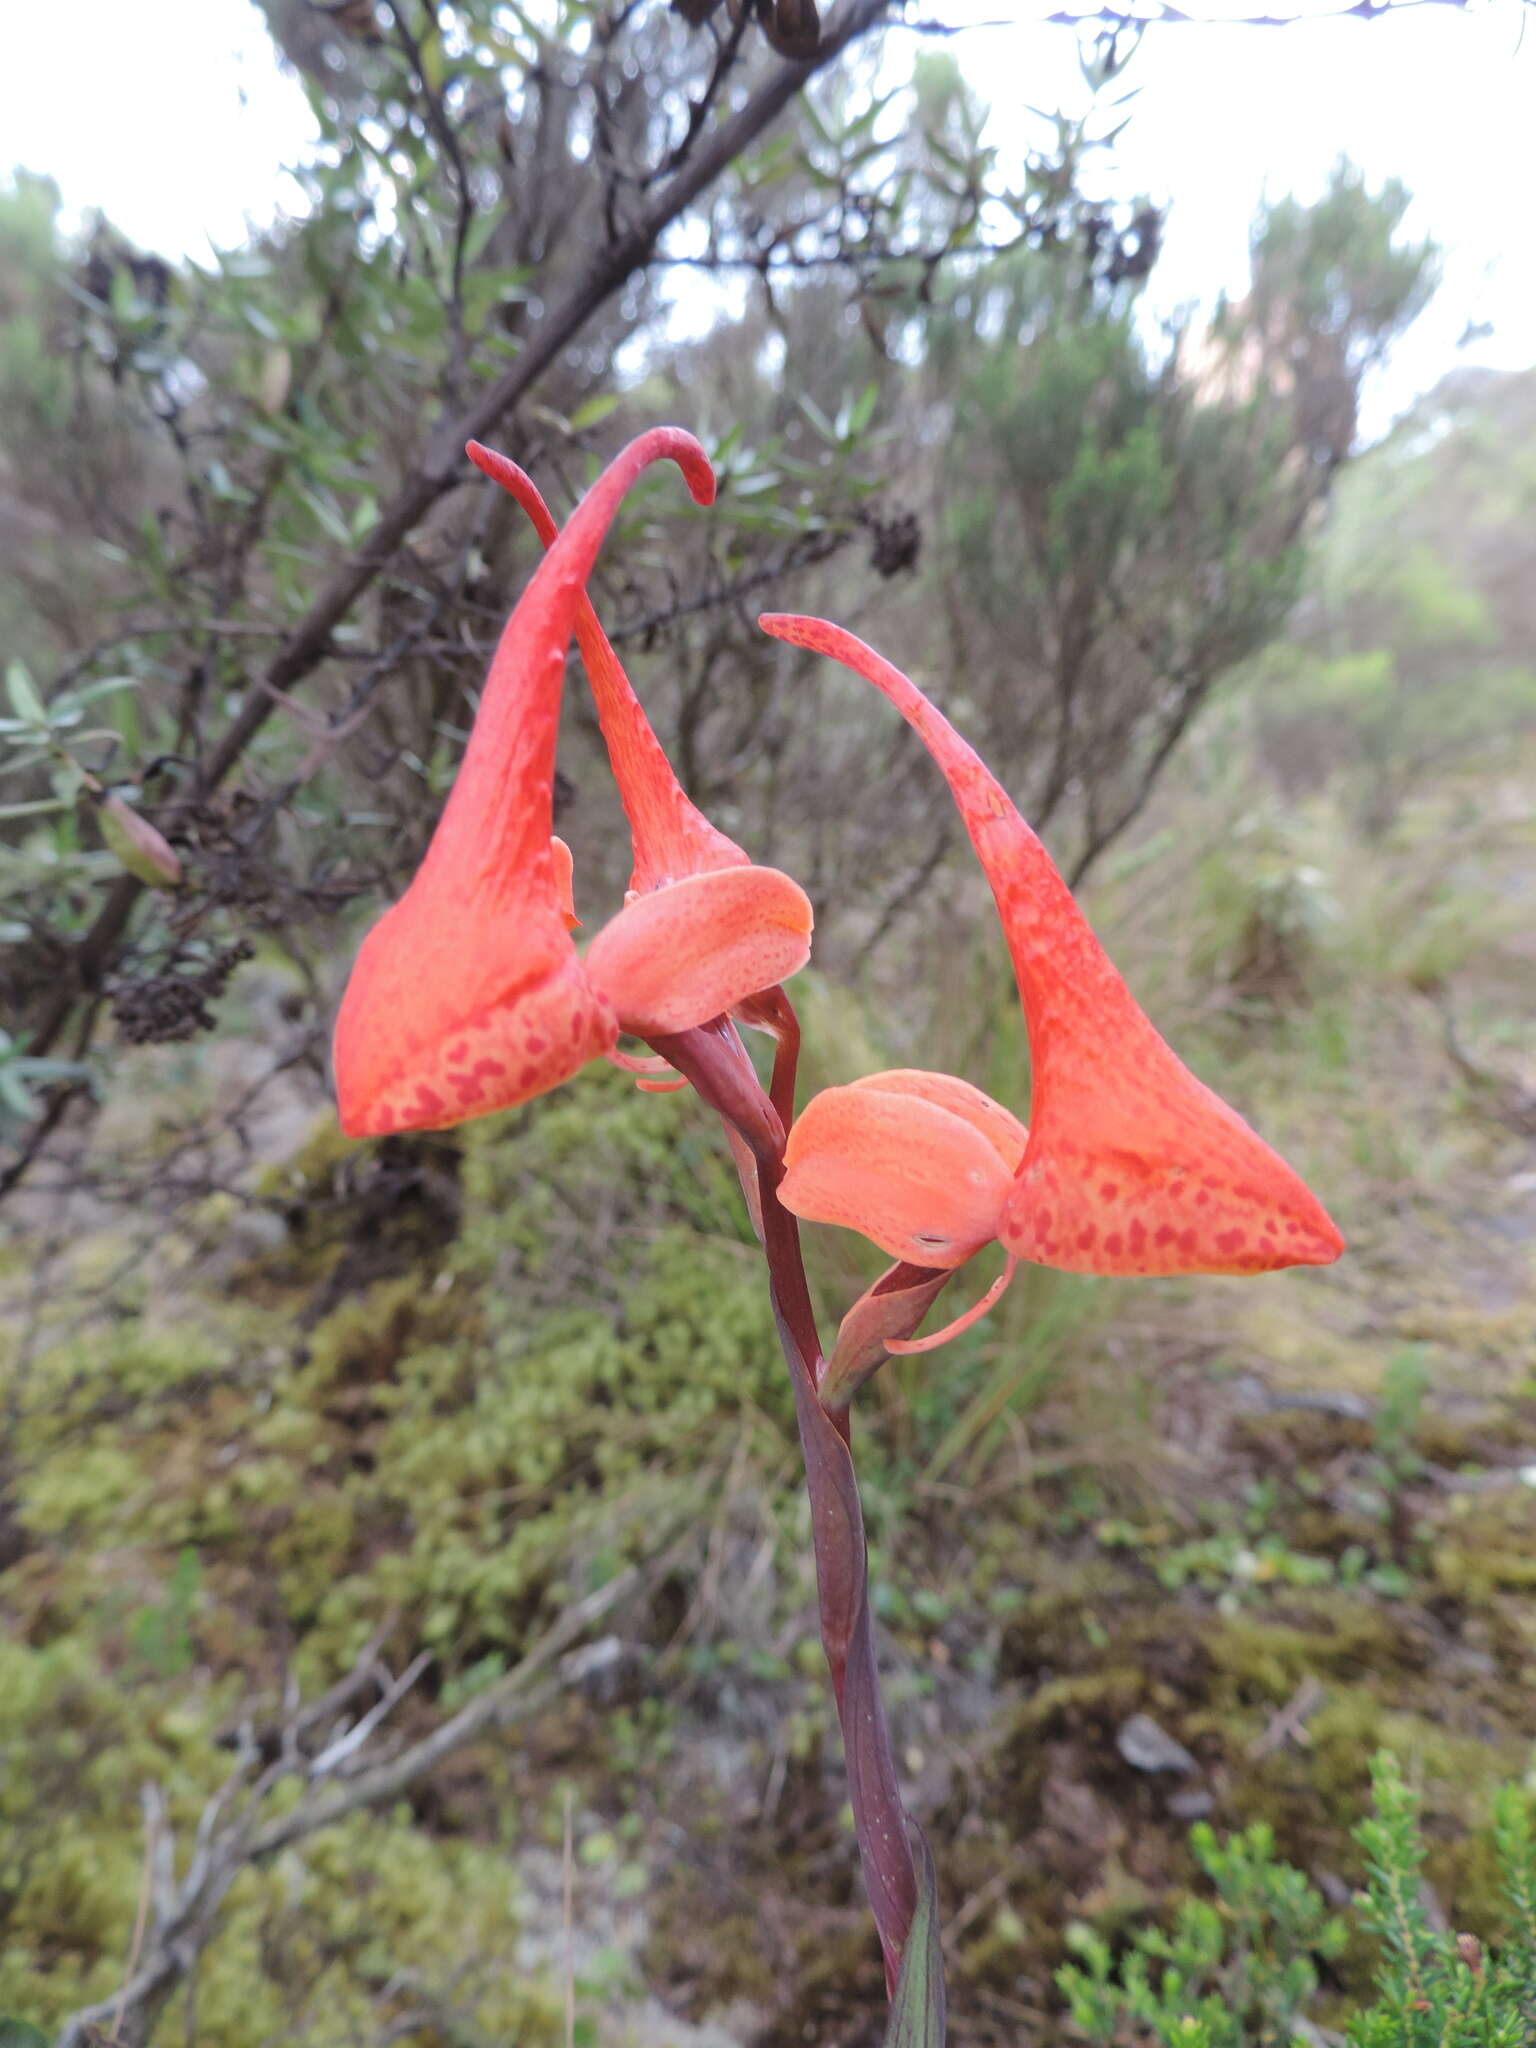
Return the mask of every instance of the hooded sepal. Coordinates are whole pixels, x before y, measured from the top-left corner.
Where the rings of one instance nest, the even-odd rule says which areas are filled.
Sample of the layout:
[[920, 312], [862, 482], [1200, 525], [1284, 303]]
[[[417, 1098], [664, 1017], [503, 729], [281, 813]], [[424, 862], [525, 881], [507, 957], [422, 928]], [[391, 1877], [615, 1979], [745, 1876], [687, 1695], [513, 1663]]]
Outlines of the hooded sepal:
[[411, 886], [366, 937], [346, 990], [335, 1032], [334, 1059], [342, 1127], [357, 1136], [445, 1126], [520, 1103], [556, 1085], [614, 1045], [618, 1024], [610, 1000], [586, 973], [569, 938], [569, 870], [552, 848], [552, 789], [562, 680], [575, 614], [599, 547], [627, 488], [650, 462], [675, 459], [700, 503], [713, 496], [713, 476], [700, 444], [678, 429], [656, 429], [632, 442], [598, 479], [523, 593], [502, 634], [461, 767], [426, 855]]
[[980, 759], [908, 678], [854, 636], [824, 621], [771, 615], [760, 622], [773, 636], [830, 656], [874, 684], [917, 732], [945, 776], [997, 903], [1023, 1003], [1034, 1070], [1029, 1143], [1001, 1219], [1000, 1240], [1013, 1256], [1071, 1271], [1105, 1274], [1251, 1273], [1298, 1264], [1330, 1264], [1344, 1244], [1326, 1211], [1292, 1169], [1231, 1109], [1187, 1070], [1151, 1025], [1097, 941], [1045, 849]]

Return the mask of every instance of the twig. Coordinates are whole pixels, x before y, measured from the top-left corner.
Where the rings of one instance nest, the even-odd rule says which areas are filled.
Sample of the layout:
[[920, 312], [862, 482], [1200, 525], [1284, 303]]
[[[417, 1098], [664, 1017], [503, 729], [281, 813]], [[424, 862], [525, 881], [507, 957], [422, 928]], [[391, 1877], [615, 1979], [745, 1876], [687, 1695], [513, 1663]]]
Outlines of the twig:
[[467, 355], [463, 299], [464, 265], [467, 242], [474, 215], [474, 201], [470, 181], [453, 124], [447, 116], [442, 96], [430, 83], [420, 43], [408, 24], [404, 0], [388, 0], [390, 16], [419, 86], [426, 111], [427, 124], [444, 153], [451, 170], [455, 194], [456, 215], [450, 261], [448, 304], [450, 344], [449, 359], [443, 376], [443, 388], [452, 402], [458, 402]]
[[1265, 1728], [1248, 1746], [1248, 1755], [1256, 1760], [1267, 1757], [1293, 1742], [1299, 1743], [1304, 1739], [1306, 1723], [1326, 1699], [1326, 1690], [1314, 1674], [1307, 1674], [1290, 1700], [1274, 1714]]
[[423, 1650], [412, 1661], [398, 1679], [390, 1684], [376, 1703], [343, 1735], [335, 1740], [310, 1763], [307, 1774], [314, 1781], [336, 1770], [361, 1747], [433, 1661], [432, 1653]]
[[571, 1788], [566, 1786], [563, 1805], [562, 1899], [563, 1928], [565, 1940], [565, 2048], [574, 2048], [576, 2012], [575, 1987], [573, 1797]]
[[126, 2006], [126, 1986], [136, 1972], [146, 1929], [155, 1874], [158, 1839], [163, 1818], [163, 1805], [156, 1787], [145, 1786], [142, 1797], [145, 1814], [146, 1836], [143, 1869], [135, 1920], [125, 1972], [125, 1983], [110, 2030], [110, 2038], [115, 2042], [120, 2035]]
[[631, 1595], [642, 1584], [670, 1569], [675, 1547], [644, 1567], [632, 1566], [567, 1610], [535, 1647], [515, 1667], [446, 1722], [397, 1757], [358, 1776], [269, 1825], [251, 1838], [248, 1860], [263, 1859], [352, 1812], [393, 1799], [425, 1773], [488, 1729], [526, 1718], [564, 1689], [557, 1680], [535, 1690], [534, 1684], [578, 1638]]

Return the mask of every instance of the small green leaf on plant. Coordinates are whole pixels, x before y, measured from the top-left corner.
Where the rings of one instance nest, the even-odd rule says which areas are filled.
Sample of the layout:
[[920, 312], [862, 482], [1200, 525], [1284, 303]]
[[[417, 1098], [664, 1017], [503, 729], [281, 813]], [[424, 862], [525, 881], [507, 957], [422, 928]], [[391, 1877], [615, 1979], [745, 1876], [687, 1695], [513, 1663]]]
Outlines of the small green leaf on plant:
[[27, 668], [20, 660], [13, 659], [7, 666], [5, 678], [8, 697], [16, 717], [30, 726], [46, 726], [48, 722], [47, 711]]
[[48, 2037], [41, 2029], [29, 2022], [10, 2017], [0, 2017], [0, 2048], [48, 2048]]

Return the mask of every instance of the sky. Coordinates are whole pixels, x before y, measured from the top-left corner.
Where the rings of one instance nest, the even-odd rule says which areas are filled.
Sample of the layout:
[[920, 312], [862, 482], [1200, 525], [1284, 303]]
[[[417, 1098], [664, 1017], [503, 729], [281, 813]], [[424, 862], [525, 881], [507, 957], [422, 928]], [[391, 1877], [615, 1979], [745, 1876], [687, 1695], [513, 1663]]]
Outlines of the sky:
[[[1290, 0], [1311, 17], [1287, 28], [1171, 24], [1150, 32], [1125, 83], [1141, 87], [1117, 149], [1119, 182], [1171, 206], [1155, 294], [1161, 310], [1243, 288], [1249, 221], [1264, 194], [1317, 197], [1338, 154], [1348, 152], [1375, 182], [1396, 174], [1416, 196], [1405, 230], [1434, 236], [1446, 249], [1443, 291], [1366, 393], [1363, 424], [1369, 438], [1458, 363], [1522, 369], [1536, 363], [1536, 241], [1529, 212], [1536, 187], [1536, 9], [1516, 0], [1478, 0], [1466, 10], [1423, 4], [1382, 19], [1327, 18], [1318, 0]], [[13, 162], [55, 177], [73, 219], [100, 205], [132, 240], [169, 256], [206, 257], [211, 245], [230, 247], [296, 199], [280, 168], [303, 155], [314, 131], [302, 90], [278, 69], [253, 0], [70, 0], [70, 6], [11, 7], [0, 24], [0, 171]], [[1004, 0], [918, 0], [921, 15], [964, 31], [946, 40], [995, 109], [990, 139], [1016, 156], [1030, 136], [1026, 105], [1074, 107], [1083, 95], [1074, 31], [1028, 22], [1035, 8]], [[1468, 323], [1492, 323], [1492, 335], [1458, 349]], [[1233, 0], [1184, 0], [1207, 14], [1236, 9]], [[39, 90], [37, 81], [65, 75], [69, 91]], [[892, 64], [919, 39], [892, 37]]]
[[[1413, 240], [1432, 236], [1444, 249], [1442, 289], [1365, 395], [1361, 425], [1372, 436], [1458, 363], [1517, 369], [1536, 365], [1536, 239], [1529, 206], [1536, 191], [1536, 8], [1505, 0], [1460, 9], [1426, 4], [1373, 20], [1330, 14], [1314, 0], [1257, 0], [1245, 11], [1309, 14], [1290, 27], [1171, 24], [1149, 31], [1125, 81], [1140, 88], [1115, 151], [1118, 187], [1170, 204], [1167, 231], [1151, 293], [1161, 311], [1244, 287], [1250, 222], [1263, 197], [1318, 198], [1341, 152], [1364, 168], [1372, 188], [1396, 175], [1415, 197], [1402, 232]], [[1009, 27], [972, 29], [954, 39], [968, 73], [981, 82], [1017, 78], [1020, 101], [1075, 109], [1084, 92], [1071, 30]], [[1016, 150], [1027, 126], [995, 86], [992, 140]], [[931, 10], [959, 22], [1024, 11], [976, 0], [940, 0]], [[1183, 0], [1205, 14], [1244, 11], [1227, 0]], [[1468, 325], [1487, 322], [1494, 333], [1460, 350], [1457, 345]]]

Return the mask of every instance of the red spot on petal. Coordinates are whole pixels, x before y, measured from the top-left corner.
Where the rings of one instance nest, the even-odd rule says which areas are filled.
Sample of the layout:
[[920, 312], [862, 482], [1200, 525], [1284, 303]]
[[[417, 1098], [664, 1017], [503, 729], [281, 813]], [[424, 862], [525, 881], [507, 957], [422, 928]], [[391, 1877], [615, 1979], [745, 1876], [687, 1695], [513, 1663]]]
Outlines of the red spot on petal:
[[1155, 1235], [1154, 1242], [1157, 1247], [1162, 1248], [1174, 1242], [1177, 1233], [1171, 1225], [1165, 1224], [1160, 1226]]
[[1079, 1250], [1086, 1251], [1091, 1249], [1097, 1237], [1097, 1226], [1089, 1222], [1080, 1231], [1077, 1238], [1077, 1246]]
[[539, 1055], [546, 1050], [547, 1040], [540, 1034], [531, 1034], [526, 1041], [525, 1048], [530, 1055]]
[[472, 1072], [477, 1078], [496, 1078], [504, 1075], [507, 1070], [504, 1062], [489, 1056], [484, 1056], [475, 1063]]
[[1236, 1254], [1246, 1242], [1246, 1235], [1242, 1230], [1234, 1228], [1217, 1234], [1214, 1241], [1218, 1249], [1225, 1254]]
[[1139, 1219], [1133, 1220], [1129, 1228], [1129, 1244], [1132, 1255], [1139, 1257], [1144, 1251], [1147, 1238], [1146, 1229]]
[[1112, 1257], [1117, 1256], [1121, 1253], [1123, 1246], [1123, 1238], [1119, 1232], [1112, 1232], [1105, 1239], [1105, 1252]]
[[1192, 1228], [1187, 1228], [1179, 1233], [1178, 1241], [1180, 1250], [1187, 1255], [1193, 1255], [1196, 1244], [1196, 1231]]
[[1117, 1183], [1106, 1182], [1100, 1185], [1099, 1194], [1101, 1199], [1107, 1202], [1115, 1200], [1119, 1192]]
[[1196, 1194], [1195, 1199], [1196, 1206], [1204, 1207], [1208, 1205], [1210, 1198], [1208, 1193], [1203, 1190]]

